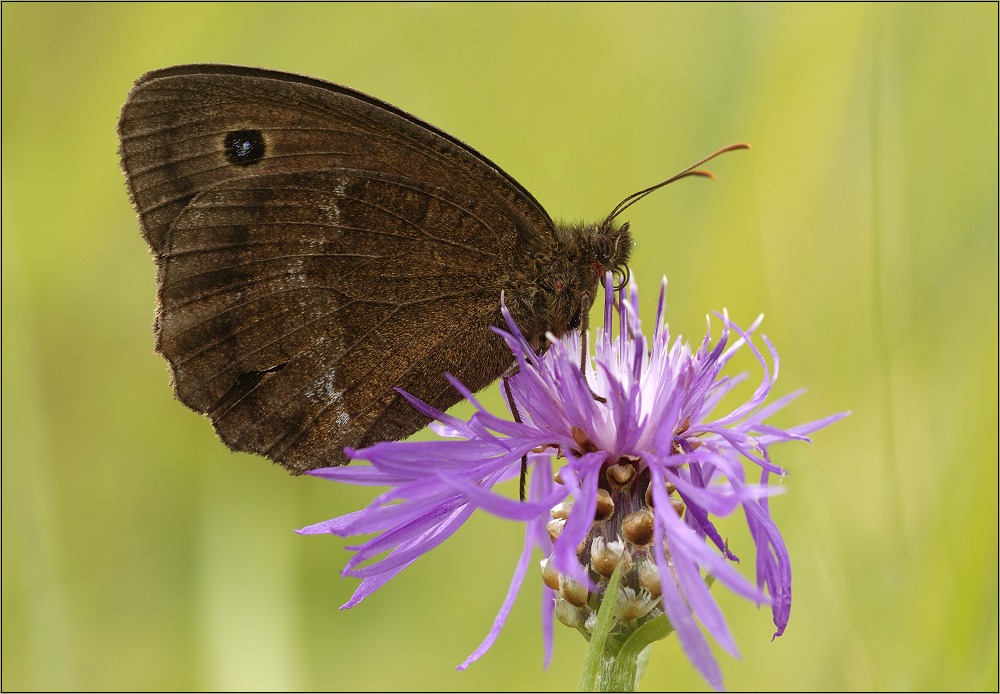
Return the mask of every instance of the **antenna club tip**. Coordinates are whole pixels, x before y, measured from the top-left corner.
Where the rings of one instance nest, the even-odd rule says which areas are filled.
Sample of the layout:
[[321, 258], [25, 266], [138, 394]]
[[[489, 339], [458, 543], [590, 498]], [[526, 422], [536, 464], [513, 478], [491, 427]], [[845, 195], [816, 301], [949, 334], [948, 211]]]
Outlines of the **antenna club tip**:
[[746, 143], [734, 143], [716, 151], [679, 173], [662, 182], [628, 196], [617, 205], [608, 216], [601, 226], [607, 226], [626, 209], [652, 192], [670, 183], [686, 177], [703, 177], [712, 180], [716, 178], [711, 172], [697, 167], [727, 152], [739, 149], [750, 149], [750, 145]]

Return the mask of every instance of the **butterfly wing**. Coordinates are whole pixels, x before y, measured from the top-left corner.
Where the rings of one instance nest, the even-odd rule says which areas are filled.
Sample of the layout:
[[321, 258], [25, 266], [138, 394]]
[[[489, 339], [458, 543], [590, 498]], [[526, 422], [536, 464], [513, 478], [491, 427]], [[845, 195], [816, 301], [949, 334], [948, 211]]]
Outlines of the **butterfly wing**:
[[119, 123], [122, 162], [145, 235], [158, 263], [157, 349], [170, 364], [178, 399], [210, 417], [221, 438], [233, 449], [262, 453], [294, 471], [346, 463], [343, 448], [405, 437], [427, 424], [393, 389], [399, 387], [444, 410], [460, 398], [442, 376], [452, 372], [475, 391], [495, 379], [510, 362], [509, 352], [488, 326], [500, 324], [499, 297], [533, 254], [547, 252], [553, 242], [552, 220], [527, 192], [485, 158], [453, 138], [386, 104], [339, 86], [282, 73], [220, 66], [188, 66], [150, 73], [137, 81]]

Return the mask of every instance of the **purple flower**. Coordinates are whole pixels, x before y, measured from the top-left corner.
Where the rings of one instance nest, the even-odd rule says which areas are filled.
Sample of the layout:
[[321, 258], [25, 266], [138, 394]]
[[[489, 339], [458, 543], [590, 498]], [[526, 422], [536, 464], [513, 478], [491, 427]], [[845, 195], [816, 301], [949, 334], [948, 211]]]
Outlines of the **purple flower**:
[[[342, 573], [363, 579], [345, 608], [355, 606], [423, 554], [448, 538], [478, 508], [525, 525], [525, 542], [508, 593], [487, 637], [459, 668], [463, 669], [483, 655], [497, 639], [528, 571], [534, 549], [540, 548], [545, 597], [542, 616], [546, 666], [551, 656], [553, 617], [589, 633], [608, 578], [618, 563], [625, 561], [615, 612], [619, 639], [662, 614], [671, 622], [689, 658], [713, 687], [722, 688], [721, 672], [709, 648], [704, 631], [729, 653], [738, 655], [734, 639], [705, 579], [717, 581], [753, 602], [770, 605], [777, 636], [785, 630], [791, 608], [791, 572], [788, 552], [769, 511], [769, 497], [783, 489], [770, 484], [771, 476], [785, 473], [770, 460], [771, 445], [797, 439], [844, 416], [839, 414], [783, 431], [764, 422], [803, 391], [798, 391], [765, 405], [778, 373], [778, 355], [764, 336], [765, 354], [752, 341], [760, 319], [743, 331], [721, 313], [722, 333], [714, 343], [708, 333], [695, 353], [679, 339], [672, 341], [663, 320], [664, 280], [653, 335], [647, 340], [640, 327], [636, 286], [616, 294], [607, 285], [604, 325], [582, 375], [579, 332], [552, 339], [544, 356], [535, 354], [504, 308], [509, 332], [497, 330], [515, 355], [519, 371], [508, 380], [521, 424], [490, 413], [455, 378], [450, 381], [478, 409], [468, 421], [457, 419], [403, 393], [416, 409], [433, 418], [442, 440], [429, 442], [386, 442], [347, 454], [371, 461], [371, 466], [321, 469], [310, 474], [340, 482], [390, 487], [365, 509], [302, 529], [299, 533], [376, 534], [358, 547]], [[713, 520], [742, 510], [755, 547], [755, 583], [746, 579], [733, 567], [737, 560]], [[725, 376], [720, 372], [739, 349], [749, 350], [762, 367], [762, 378], [750, 400], [730, 409], [719, 404], [747, 375]], [[498, 482], [518, 477], [526, 455], [530, 480], [526, 502], [491, 491]], [[757, 470], [755, 481], [747, 479], [747, 470]]]

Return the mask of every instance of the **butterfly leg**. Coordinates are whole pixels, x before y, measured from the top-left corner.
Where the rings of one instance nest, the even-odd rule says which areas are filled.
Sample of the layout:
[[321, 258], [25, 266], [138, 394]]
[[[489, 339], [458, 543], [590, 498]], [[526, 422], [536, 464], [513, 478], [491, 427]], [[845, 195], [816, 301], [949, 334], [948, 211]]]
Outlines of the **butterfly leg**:
[[[580, 341], [581, 346], [580, 361], [580, 371], [586, 381], [586, 365], [588, 357], [589, 311], [584, 311], [582, 317], [582, 323], [580, 329], [581, 338]], [[591, 389], [591, 394], [596, 401], [603, 403], [607, 403], [607, 399], [595, 393]], [[589, 303], [586, 296], [584, 298], [584, 306]]]
[[[509, 384], [510, 373], [502, 375], [502, 380], [503, 386], [514, 421], [520, 424], [522, 421], [511, 391]], [[521, 457], [521, 464], [519, 490], [519, 498], [523, 503], [526, 499], [527, 458], [526, 454]]]

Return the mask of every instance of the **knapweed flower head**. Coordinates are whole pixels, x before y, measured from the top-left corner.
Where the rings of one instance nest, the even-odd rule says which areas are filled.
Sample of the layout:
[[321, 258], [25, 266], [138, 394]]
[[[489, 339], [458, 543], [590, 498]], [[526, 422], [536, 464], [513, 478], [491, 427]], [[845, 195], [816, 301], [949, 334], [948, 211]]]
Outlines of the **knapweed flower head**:
[[[616, 624], [612, 635], [622, 639], [647, 622], [666, 616], [692, 662], [714, 688], [722, 688], [721, 672], [709, 648], [706, 633], [730, 654], [739, 655], [734, 639], [709, 588], [713, 580], [755, 603], [770, 605], [777, 636], [784, 631], [791, 609], [791, 570], [788, 552], [769, 511], [769, 498], [781, 489], [770, 482], [785, 472], [770, 459], [773, 444], [800, 439], [844, 415], [837, 415], [785, 430], [765, 421], [802, 392], [797, 392], [766, 404], [778, 373], [778, 355], [764, 336], [764, 352], [753, 341], [760, 319], [742, 330], [722, 312], [720, 336], [713, 342], [710, 331], [696, 350], [671, 336], [663, 320], [665, 280], [651, 338], [641, 332], [636, 286], [615, 293], [607, 280], [604, 324], [581, 372], [580, 333], [553, 338], [543, 356], [535, 353], [504, 308], [508, 331], [497, 330], [516, 358], [517, 370], [507, 381], [520, 422], [487, 411], [459, 381], [450, 381], [477, 409], [466, 422], [404, 394], [415, 408], [434, 419], [440, 441], [386, 442], [348, 454], [371, 462], [370, 466], [320, 469], [310, 474], [340, 482], [390, 487], [365, 509], [308, 527], [298, 532], [375, 536], [357, 547], [343, 574], [362, 579], [347, 608], [358, 604], [423, 554], [447, 539], [477, 508], [524, 524], [525, 543], [506, 597], [489, 633], [459, 669], [479, 659], [497, 639], [539, 548], [545, 595], [542, 619], [547, 665], [551, 653], [554, 618], [589, 634], [609, 576], [622, 562], [622, 577], [614, 609]], [[734, 566], [738, 560], [716, 526], [716, 520], [742, 511], [753, 542], [755, 581], [747, 580]], [[762, 377], [749, 400], [729, 409], [720, 403], [747, 375], [724, 376], [722, 370], [740, 349], [749, 350], [761, 366]], [[525, 501], [494, 492], [495, 485], [521, 475], [522, 457], [528, 461], [529, 484]]]

